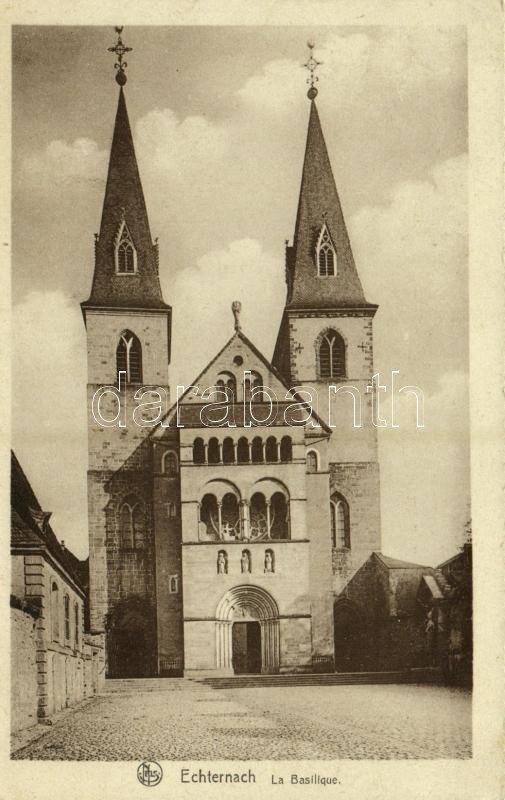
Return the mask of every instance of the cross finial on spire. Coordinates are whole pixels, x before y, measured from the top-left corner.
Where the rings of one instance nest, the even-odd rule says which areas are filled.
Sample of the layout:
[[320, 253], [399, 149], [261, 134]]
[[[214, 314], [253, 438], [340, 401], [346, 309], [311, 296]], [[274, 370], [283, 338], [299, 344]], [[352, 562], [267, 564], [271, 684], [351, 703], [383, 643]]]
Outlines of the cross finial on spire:
[[240, 323], [241, 301], [233, 301], [231, 306], [235, 321], [235, 331], [239, 331], [241, 328]]
[[309, 76], [307, 79], [307, 83], [311, 85], [307, 93], [308, 98], [311, 100], [315, 99], [318, 93], [315, 83], [319, 81], [319, 79], [315, 74], [316, 68], [324, 62], [317, 61], [313, 54], [315, 43], [310, 40], [306, 43], [309, 49], [309, 56], [307, 62], [303, 65], [309, 72]]
[[123, 30], [123, 26], [116, 26], [115, 28], [118, 38], [117, 43], [113, 46], [108, 48], [108, 51], [115, 53], [118, 59], [114, 66], [117, 71], [115, 76], [117, 83], [123, 87], [127, 80], [125, 70], [127, 66], [127, 62], [123, 60], [124, 54], [132, 51], [132, 48], [124, 45], [121, 38], [121, 34]]

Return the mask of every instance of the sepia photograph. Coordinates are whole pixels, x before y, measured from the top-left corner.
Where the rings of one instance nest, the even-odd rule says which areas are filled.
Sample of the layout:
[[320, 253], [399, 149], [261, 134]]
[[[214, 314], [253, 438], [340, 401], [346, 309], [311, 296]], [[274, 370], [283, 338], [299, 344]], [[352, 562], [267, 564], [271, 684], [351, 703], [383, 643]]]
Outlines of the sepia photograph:
[[[182, 762], [176, 780], [206, 793], [209, 784], [311, 785], [314, 791], [340, 783], [338, 761], [472, 760], [474, 647], [473, 512], [471, 494], [469, 223], [469, 39], [466, 25], [408, 25], [20, 25], [12, 26], [12, 433], [10, 457], [10, 760], [18, 762], [133, 762], [128, 772], [138, 788], [158, 785], [171, 762]], [[254, 762], [272, 763], [266, 784]]]

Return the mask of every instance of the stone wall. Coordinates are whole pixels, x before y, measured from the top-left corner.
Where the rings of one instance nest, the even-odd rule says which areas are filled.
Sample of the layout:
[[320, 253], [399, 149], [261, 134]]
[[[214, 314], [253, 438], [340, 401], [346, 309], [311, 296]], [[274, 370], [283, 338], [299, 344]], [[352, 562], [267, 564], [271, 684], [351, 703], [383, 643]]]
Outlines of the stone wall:
[[35, 627], [36, 621], [33, 615], [18, 608], [11, 608], [10, 620], [11, 624], [11, 731], [15, 732], [36, 723], [38, 699], [37, 688], [36, 637]]
[[[45, 718], [100, 691], [104, 678], [104, 646], [103, 635], [93, 636], [84, 632], [84, 596], [82, 591], [62, 568], [46, 554], [34, 553], [30, 555], [12, 555], [13, 585], [20, 588], [21, 575], [24, 575], [24, 591], [20, 600], [21, 608], [12, 610], [12, 660], [13, 730]], [[26, 615], [25, 606], [36, 610], [36, 619]], [[65, 613], [65, 600], [68, 596], [68, 617]], [[34, 704], [35, 710], [33, 718], [30, 710]]]

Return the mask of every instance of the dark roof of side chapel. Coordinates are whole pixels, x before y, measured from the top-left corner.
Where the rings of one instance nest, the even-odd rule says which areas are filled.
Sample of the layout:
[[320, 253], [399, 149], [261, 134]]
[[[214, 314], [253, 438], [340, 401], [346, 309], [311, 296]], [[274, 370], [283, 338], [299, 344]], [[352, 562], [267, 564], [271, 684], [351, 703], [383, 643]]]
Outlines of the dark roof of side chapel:
[[[138, 168], [123, 88], [121, 87], [119, 96], [111, 148], [100, 230], [95, 246], [95, 266], [91, 293], [89, 299], [80, 306], [85, 307], [141, 308], [166, 310], [171, 308], [163, 301], [158, 271], [158, 247], [152, 240], [144, 196]], [[137, 270], [135, 274], [120, 275], [115, 272], [115, 241], [124, 219], [137, 253]]]
[[387, 556], [378, 551], [374, 551], [375, 556], [389, 569], [414, 569], [433, 570], [433, 568], [426, 565], [421, 565], [417, 563], [405, 561]]
[[[311, 104], [305, 153], [293, 245], [288, 251], [288, 272], [291, 271], [291, 290], [288, 295], [287, 308], [377, 307], [366, 301], [355, 263], [323, 133], [315, 100]], [[336, 278], [316, 279], [317, 269], [315, 262], [316, 244], [323, 225], [327, 225], [337, 256], [337, 274]]]
[[60, 543], [48, 521], [41, 523], [44, 512], [15, 454], [11, 450], [11, 550], [34, 550], [47, 551], [66, 571], [81, 590], [85, 590], [87, 578], [87, 560], [81, 561], [66, 547]]

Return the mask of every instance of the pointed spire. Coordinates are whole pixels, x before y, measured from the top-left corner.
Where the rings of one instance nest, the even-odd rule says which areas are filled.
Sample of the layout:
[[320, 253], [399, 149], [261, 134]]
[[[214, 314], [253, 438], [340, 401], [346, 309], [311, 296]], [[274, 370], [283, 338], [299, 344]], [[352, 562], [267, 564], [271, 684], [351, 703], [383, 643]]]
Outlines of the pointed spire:
[[[163, 301], [158, 274], [158, 246], [152, 240], [143, 191], [136, 158], [123, 87], [121, 84], [120, 89], [109, 163], [100, 230], [95, 242], [95, 269], [91, 296], [85, 305], [93, 305], [109, 307], [168, 308]], [[126, 240], [123, 234], [126, 229], [128, 236]], [[125, 75], [121, 69], [118, 74]]]
[[[324, 308], [367, 305], [356, 268], [315, 101], [314, 70], [317, 62], [309, 68], [311, 85], [308, 94], [310, 101], [310, 113], [301, 185], [293, 246], [286, 249], [286, 271], [288, 287], [288, 307]], [[333, 250], [332, 264], [322, 268], [318, 262], [319, 245], [323, 239], [328, 243], [328, 249]]]

